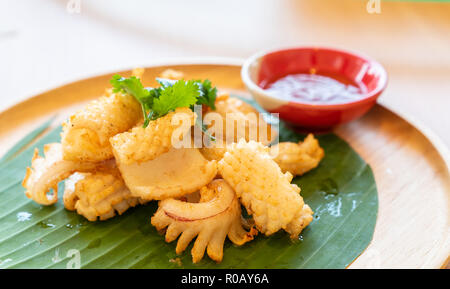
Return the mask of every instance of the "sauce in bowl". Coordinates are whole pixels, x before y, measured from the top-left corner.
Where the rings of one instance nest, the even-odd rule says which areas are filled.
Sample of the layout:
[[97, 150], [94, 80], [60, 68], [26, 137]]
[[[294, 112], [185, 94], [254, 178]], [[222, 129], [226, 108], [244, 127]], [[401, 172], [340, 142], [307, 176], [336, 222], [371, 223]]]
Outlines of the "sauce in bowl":
[[254, 98], [262, 108], [271, 113], [277, 113], [281, 120], [304, 131], [329, 131], [333, 127], [358, 118], [366, 113], [376, 104], [378, 96], [382, 93], [387, 84], [387, 73], [380, 63], [368, 57], [352, 52], [333, 48], [321, 47], [296, 47], [292, 48], [260, 52], [247, 59], [242, 66], [241, 73], [243, 82]]
[[351, 102], [363, 98], [367, 90], [364, 85], [359, 85], [341, 77], [336, 77], [314, 74], [300, 73], [298, 74], [290, 74], [275, 80], [263, 87], [268, 93], [278, 98], [290, 101], [314, 104], [338, 104]]

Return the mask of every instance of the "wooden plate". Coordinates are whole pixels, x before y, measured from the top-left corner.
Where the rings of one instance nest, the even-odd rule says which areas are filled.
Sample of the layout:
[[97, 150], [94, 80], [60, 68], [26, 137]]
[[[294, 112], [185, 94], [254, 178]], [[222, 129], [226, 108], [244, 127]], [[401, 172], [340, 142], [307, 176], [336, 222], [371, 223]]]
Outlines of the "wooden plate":
[[[446, 265], [450, 250], [450, 176], [446, 161], [450, 158], [443, 149], [439, 152], [435, 147], [441, 148], [439, 140], [435, 138], [431, 141], [420, 131], [405, 120], [381, 105], [377, 105], [372, 111], [362, 118], [349, 124], [337, 128], [336, 133], [350, 143], [353, 148], [370, 164], [374, 172], [379, 194], [379, 212], [374, 237], [370, 245], [349, 267], [356, 268], [439, 268]], [[60, 121], [88, 100], [100, 96], [109, 85], [111, 74], [94, 77], [68, 84], [30, 98], [0, 113], [0, 155], [7, 151], [13, 144], [51, 115], [58, 115], [55, 125], [59, 125]], [[240, 79], [240, 66], [231, 64], [181, 64], [154, 66], [147, 69], [143, 78], [146, 85], [155, 85], [154, 78], [163, 70], [170, 67], [184, 72], [187, 78], [208, 78], [222, 90], [236, 91], [241, 95], [248, 95]], [[130, 71], [123, 71], [119, 74], [130, 75]]]

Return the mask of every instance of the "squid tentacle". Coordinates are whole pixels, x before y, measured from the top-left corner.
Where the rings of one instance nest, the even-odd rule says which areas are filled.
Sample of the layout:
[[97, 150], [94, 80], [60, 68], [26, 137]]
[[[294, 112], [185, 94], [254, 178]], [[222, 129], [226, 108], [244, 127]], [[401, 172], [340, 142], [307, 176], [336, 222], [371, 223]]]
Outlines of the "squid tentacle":
[[227, 236], [231, 241], [237, 245], [241, 245], [253, 239], [258, 232], [252, 228], [248, 233], [242, 226], [240, 205], [236, 195], [230, 186], [223, 179], [216, 179], [200, 190], [201, 197], [199, 203], [189, 203], [174, 199], [167, 199], [160, 202], [158, 210], [152, 218], [151, 223], [159, 230], [164, 230], [167, 226], [166, 235], [166, 241], [170, 242], [174, 240], [181, 234], [177, 242], [176, 253], [179, 254], [184, 251], [193, 238], [197, 237], [191, 252], [193, 261], [195, 263], [199, 262], [203, 257], [205, 250], [210, 258], [217, 262], [221, 262], [223, 257], [223, 245]]

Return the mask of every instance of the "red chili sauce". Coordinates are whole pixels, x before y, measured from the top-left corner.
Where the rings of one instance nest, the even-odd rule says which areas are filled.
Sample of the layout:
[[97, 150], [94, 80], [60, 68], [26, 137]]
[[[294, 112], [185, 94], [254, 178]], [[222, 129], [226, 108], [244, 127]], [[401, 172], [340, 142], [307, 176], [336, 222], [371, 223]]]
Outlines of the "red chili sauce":
[[303, 73], [297, 74], [290, 74], [265, 85], [264, 89], [275, 97], [295, 102], [309, 103], [314, 104], [338, 104], [352, 102], [360, 99], [366, 94], [366, 89], [364, 85], [359, 85], [347, 79], [340, 77]]

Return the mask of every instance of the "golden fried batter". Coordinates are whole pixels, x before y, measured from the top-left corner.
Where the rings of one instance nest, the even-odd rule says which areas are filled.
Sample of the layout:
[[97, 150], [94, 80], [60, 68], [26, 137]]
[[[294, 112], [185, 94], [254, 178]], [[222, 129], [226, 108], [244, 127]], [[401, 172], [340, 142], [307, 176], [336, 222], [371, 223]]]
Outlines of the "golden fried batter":
[[[93, 171], [103, 166], [108, 167], [110, 162], [90, 163], [92, 162], [77, 162], [64, 160], [62, 146], [60, 143], [53, 143], [44, 145], [44, 157], [39, 156], [38, 148], [36, 149], [32, 160], [31, 168], [27, 167], [26, 175], [22, 183], [23, 187], [26, 188], [26, 196], [38, 203], [44, 205], [50, 205], [56, 203], [58, 199], [58, 183], [68, 177], [73, 173], [77, 171], [81, 171], [86, 172]], [[48, 196], [47, 193], [53, 188], [53, 192], [52, 196]]]
[[247, 142], [242, 140], [238, 143], [234, 143], [229, 146], [222, 160], [219, 161], [219, 172], [224, 179], [232, 186], [246, 208], [248, 213], [252, 215], [258, 230], [267, 235], [271, 235], [282, 228], [291, 234], [291, 238], [296, 238], [307, 222], [305, 221], [310, 217], [304, 217], [302, 211], [307, 215], [311, 212], [304, 208], [304, 203], [300, 194], [300, 188], [296, 185], [290, 183], [293, 176], [289, 173], [283, 174], [276, 162], [272, 159], [268, 152], [268, 148], [259, 143], [253, 141]]
[[214, 160], [218, 161], [222, 159], [226, 151], [226, 148], [221, 146], [222, 147], [217, 147], [213, 145], [213, 146], [208, 147], [204, 147], [200, 148], [200, 151], [204, 157], [208, 160]]
[[158, 210], [152, 218], [151, 222], [159, 231], [167, 227], [165, 236], [166, 242], [172, 242], [181, 234], [176, 247], [176, 253], [179, 254], [183, 252], [189, 244], [193, 238], [197, 237], [191, 252], [194, 264], [198, 262], [203, 258], [206, 247], [208, 256], [217, 262], [221, 262], [223, 257], [223, 247], [226, 236], [236, 245], [241, 245], [253, 239], [257, 232], [253, 228], [248, 233], [242, 226], [242, 222], [241, 209], [235, 193], [229, 185], [223, 180], [215, 180], [207, 186], [202, 188], [200, 192], [201, 198], [199, 203], [190, 203], [179, 200], [171, 199], [167, 199], [160, 202]]
[[90, 221], [96, 221], [97, 219], [104, 220], [114, 217], [116, 212], [120, 215], [129, 208], [145, 202], [139, 198], [131, 196], [131, 193], [125, 185], [117, 170], [113, 171], [109, 171], [90, 173], [74, 173], [66, 180], [63, 200], [65, 208], [69, 210], [76, 210], [78, 214], [82, 215]]
[[161, 78], [164, 78], [174, 80], [179, 80], [183, 79], [184, 75], [183, 72], [171, 69], [165, 69], [160, 75]]
[[196, 114], [188, 108], [179, 108], [172, 112], [168, 113], [167, 115], [150, 122], [146, 128], [139, 126], [134, 127], [131, 131], [118, 134], [112, 137], [110, 140], [116, 160], [121, 164], [131, 164], [137, 162], [142, 162], [149, 161], [168, 151], [174, 146], [174, 142], [178, 142], [188, 133], [195, 122]]
[[248, 141], [253, 140], [268, 144], [273, 141], [277, 134], [277, 132], [272, 129], [272, 126], [266, 123], [258, 111], [251, 105], [237, 98], [226, 95], [220, 95], [215, 102], [216, 110], [209, 109], [204, 118], [204, 122], [213, 122], [211, 123], [207, 123], [210, 129], [215, 122], [215, 117], [207, 115], [211, 113], [216, 113], [220, 115], [222, 120], [222, 132], [215, 132], [214, 134], [216, 138], [221, 137], [227, 143], [237, 142], [239, 139], [244, 138]]
[[126, 131], [132, 127], [142, 118], [142, 114], [140, 105], [133, 96], [120, 93], [113, 93], [109, 95], [101, 97], [88, 103], [84, 108], [71, 116], [67, 122], [63, 123], [63, 131], [61, 135], [61, 141], [63, 148], [64, 159], [75, 161], [88, 161], [95, 162], [110, 159], [113, 155], [109, 141], [110, 137], [122, 132]]
[[294, 218], [287, 226], [285, 230], [291, 235], [291, 238], [297, 238], [298, 236], [304, 228], [310, 224], [313, 219], [313, 212], [311, 208], [306, 204], [304, 204], [302, 210], [298, 211]]
[[280, 167], [283, 172], [289, 172], [294, 175], [301, 175], [317, 167], [324, 156], [324, 150], [320, 146], [318, 141], [311, 133], [303, 140], [305, 141], [297, 143], [289, 142], [282, 142], [270, 148], [270, 154], [274, 156], [274, 160]]

